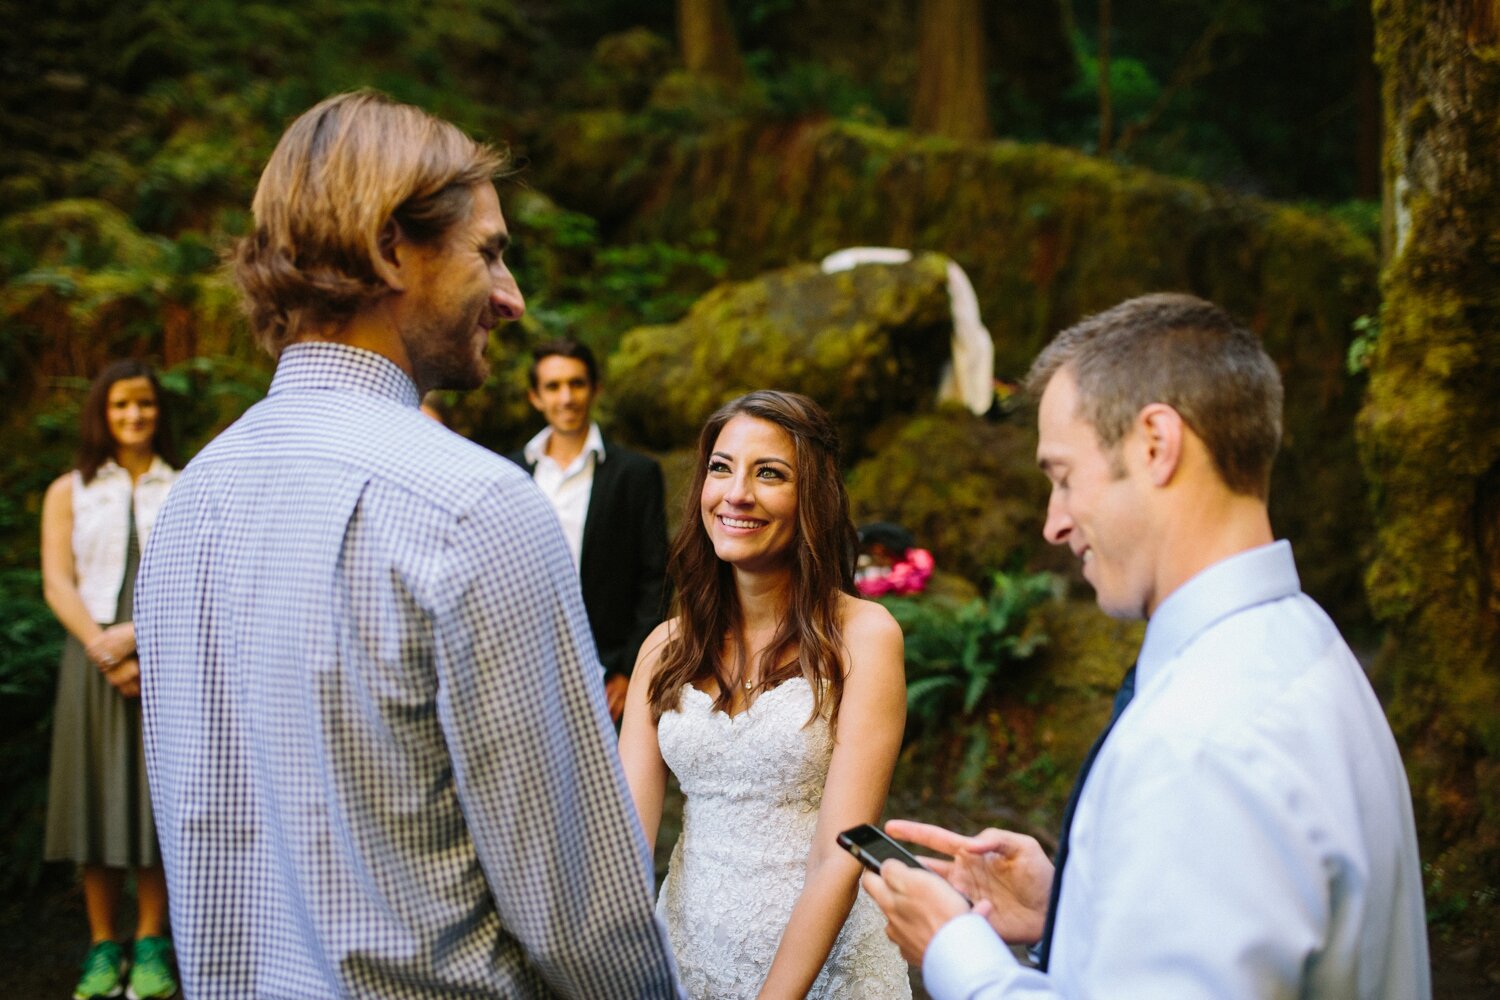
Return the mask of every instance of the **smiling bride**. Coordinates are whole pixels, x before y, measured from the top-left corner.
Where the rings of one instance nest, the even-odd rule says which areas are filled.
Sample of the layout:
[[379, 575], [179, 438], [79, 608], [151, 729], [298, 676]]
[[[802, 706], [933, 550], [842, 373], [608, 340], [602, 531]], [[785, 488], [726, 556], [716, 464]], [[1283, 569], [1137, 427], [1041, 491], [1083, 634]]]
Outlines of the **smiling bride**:
[[835, 843], [839, 831], [880, 817], [900, 744], [905, 716], [903, 644], [899, 626], [882, 606], [856, 597], [853, 575], [855, 539], [839, 469], [837, 434], [827, 414], [807, 396], [760, 390], [731, 401], [710, 417], [699, 438], [699, 461], [685, 516], [668, 563], [675, 587], [675, 617], [659, 626], [643, 646], [629, 691], [620, 747], [626, 775], [649, 842], [656, 841], [669, 769], [685, 793], [684, 825], [658, 900], [689, 996], [699, 998], [909, 998], [907, 967], [884, 933], [884, 919], [868, 897], [858, 894], [859, 864]]

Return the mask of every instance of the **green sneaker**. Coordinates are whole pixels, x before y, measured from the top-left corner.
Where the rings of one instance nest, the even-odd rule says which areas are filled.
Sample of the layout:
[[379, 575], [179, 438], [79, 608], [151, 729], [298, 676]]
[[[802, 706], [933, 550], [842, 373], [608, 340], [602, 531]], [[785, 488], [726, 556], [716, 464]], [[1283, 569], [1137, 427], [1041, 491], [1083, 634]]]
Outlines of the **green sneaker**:
[[121, 946], [113, 940], [105, 940], [92, 945], [83, 962], [83, 973], [73, 993], [74, 1000], [91, 1000], [120, 997], [124, 991], [125, 963]]
[[166, 937], [153, 936], [136, 939], [126, 995], [129, 1000], [164, 1000], [175, 995], [179, 985], [173, 975], [170, 963], [171, 944]]

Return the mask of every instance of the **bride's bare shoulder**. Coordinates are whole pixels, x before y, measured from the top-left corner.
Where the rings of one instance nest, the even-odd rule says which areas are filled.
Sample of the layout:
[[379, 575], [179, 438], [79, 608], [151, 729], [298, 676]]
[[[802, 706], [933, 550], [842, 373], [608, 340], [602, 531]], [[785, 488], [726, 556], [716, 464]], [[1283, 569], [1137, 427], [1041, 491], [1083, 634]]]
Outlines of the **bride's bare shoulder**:
[[875, 601], [849, 595], [840, 594], [841, 622], [846, 640], [854, 635], [864, 636], [877, 641], [901, 637], [900, 626], [887, 608]]
[[678, 625], [679, 619], [674, 617], [658, 624], [643, 642], [637, 660], [633, 676], [648, 678], [653, 675], [660, 661], [668, 642], [678, 634]]

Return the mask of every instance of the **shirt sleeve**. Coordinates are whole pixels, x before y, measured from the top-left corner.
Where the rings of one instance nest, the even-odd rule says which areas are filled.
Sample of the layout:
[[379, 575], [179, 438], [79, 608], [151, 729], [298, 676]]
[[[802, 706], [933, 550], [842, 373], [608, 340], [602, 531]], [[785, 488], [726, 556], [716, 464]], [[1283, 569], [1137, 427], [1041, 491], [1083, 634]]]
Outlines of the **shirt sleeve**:
[[457, 794], [505, 932], [515, 936], [554, 991], [567, 996], [677, 997], [676, 976], [665, 931], [653, 914], [650, 856], [625, 785], [598, 677], [599, 670], [562, 533], [539, 493], [496, 488], [459, 520], [449, 542], [440, 583], [448, 597], [435, 625], [440, 719], [450, 754]]
[[1004, 997], [1046, 997], [1055, 995], [1045, 976], [1033, 969], [1020, 965], [983, 917], [965, 914], [946, 923], [932, 939], [923, 958], [922, 970], [924, 984], [933, 1000], [987, 1000]]

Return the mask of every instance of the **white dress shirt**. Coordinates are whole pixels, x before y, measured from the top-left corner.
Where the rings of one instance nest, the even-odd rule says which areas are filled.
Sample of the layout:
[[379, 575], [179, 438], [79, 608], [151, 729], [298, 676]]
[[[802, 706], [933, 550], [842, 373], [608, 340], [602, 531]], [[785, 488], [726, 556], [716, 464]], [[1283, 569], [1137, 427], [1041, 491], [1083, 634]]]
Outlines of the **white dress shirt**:
[[143, 557], [136, 597], [147, 765], [169, 889], [172, 928], [186, 997], [240, 1000], [523, 998], [679, 998], [665, 929], [653, 916], [650, 857], [621, 770], [581, 595], [553, 515], [520, 468], [419, 414], [417, 386], [389, 359], [340, 343], [298, 343], [284, 350], [268, 395], [202, 451], [173, 486]]
[[581, 565], [582, 542], [592, 490], [595, 465], [605, 459], [605, 450], [599, 426], [592, 422], [583, 449], [565, 468], [547, 454], [547, 447], [553, 431], [549, 426], [538, 433], [524, 447], [525, 460], [534, 465], [533, 478], [556, 512], [576, 568]]
[[1431, 992], [1419, 859], [1406, 776], [1386, 719], [1357, 661], [1323, 611], [1301, 592], [1289, 544], [1280, 541], [1214, 564], [1168, 597], [1150, 621], [1137, 666], [1136, 694], [1101, 749], [1076, 809], [1048, 973], [1021, 966], [982, 918], [966, 914], [941, 928], [924, 955], [924, 982], [935, 1000], [1039, 997], [1242, 998], [1425, 1000]]

